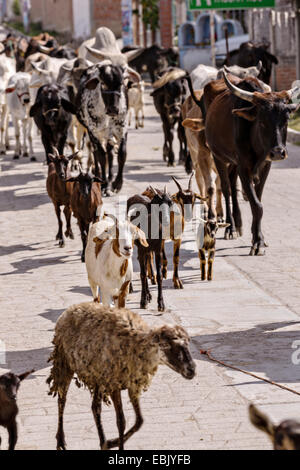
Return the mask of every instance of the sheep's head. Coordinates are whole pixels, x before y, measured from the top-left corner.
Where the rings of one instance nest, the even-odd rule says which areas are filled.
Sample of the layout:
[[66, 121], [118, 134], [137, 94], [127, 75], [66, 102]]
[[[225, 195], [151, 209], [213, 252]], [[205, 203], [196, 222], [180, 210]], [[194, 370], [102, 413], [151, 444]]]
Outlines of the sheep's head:
[[277, 426], [273, 424], [271, 420], [264, 414], [251, 404], [249, 408], [249, 415], [251, 423], [256, 427], [267, 434], [271, 440], [273, 444], [275, 450], [300, 450], [300, 422], [293, 420], [286, 420]]
[[158, 342], [161, 353], [161, 362], [180, 374], [185, 378], [190, 380], [194, 378], [196, 369], [196, 365], [192, 358], [189, 347], [190, 339], [186, 331], [181, 326], [171, 326], [165, 325], [155, 331], [154, 336], [155, 341]]

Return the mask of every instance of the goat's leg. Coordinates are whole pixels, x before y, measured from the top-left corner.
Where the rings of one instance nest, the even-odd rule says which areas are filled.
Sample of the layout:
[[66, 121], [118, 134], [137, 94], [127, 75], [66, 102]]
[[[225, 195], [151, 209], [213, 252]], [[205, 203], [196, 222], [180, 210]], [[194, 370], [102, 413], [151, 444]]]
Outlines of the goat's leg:
[[66, 245], [65, 244], [63, 234], [63, 224], [61, 219], [61, 215], [60, 204], [58, 203], [54, 203], [56, 215], [57, 216], [59, 228], [56, 238], [59, 242], [59, 247], [62, 248]]
[[74, 235], [71, 226], [71, 219], [72, 211], [70, 206], [68, 205], [66, 205], [64, 209], [64, 212], [66, 220], [67, 228], [65, 234], [65, 236], [73, 240], [74, 240]]
[[179, 277], [179, 272], [178, 274], [180, 255], [180, 249], [182, 241], [181, 239], [175, 239], [173, 243], [173, 263], [174, 267], [173, 280], [174, 288], [177, 289], [183, 289], [183, 284]]
[[[119, 450], [124, 450], [124, 438], [126, 423], [125, 416], [123, 410], [121, 395], [121, 390], [116, 390], [118, 391], [113, 392], [111, 396], [114, 406], [116, 414], [118, 431], [119, 431]], [[109, 445], [109, 440], [108, 442], [108, 447]]]
[[14, 451], [17, 442], [18, 436], [18, 432], [16, 419], [7, 426], [7, 428], [9, 436], [9, 445], [8, 450], [10, 451]]
[[210, 249], [208, 252], [208, 270], [207, 279], [208, 281], [212, 281], [213, 277], [213, 265], [215, 257], [215, 249]]
[[103, 427], [102, 424], [101, 416], [102, 406], [102, 397], [98, 390], [97, 386], [93, 394], [92, 409], [93, 414], [98, 433], [100, 441], [100, 448], [103, 448], [104, 444], [105, 444], [106, 440]]
[[201, 271], [201, 280], [204, 281], [206, 280], [206, 253], [205, 249], [200, 249], [199, 252], [200, 265]]
[[13, 118], [13, 123], [15, 131], [15, 137], [16, 143], [15, 150], [14, 159], [19, 159], [21, 154], [20, 135], [20, 128], [19, 121], [17, 118]]
[[164, 279], [167, 279], [168, 271], [168, 262], [167, 257], [165, 251], [165, 242], [163, 239], [162, 244], [162, 275]]
[[145, 251], [140, 245], [138, 248], [138, 259], [140, 266], [140, 275], [142, 287], [141, 294], [140, 308], [142, 309], [146, 309], [148, 304], [147, 295], [147, 276], [146, 269], [147, 257], [145, 253]]
[[73, 375], [69, 374], [64, 377], [64, 385], [60, 387], [60, 389], [58, 392], [58, 427], [56, 436], [57, 444], [57, 450], [66, 450], [66, 444], [65, 440], [64, 427], [63, 418], [67, 395], [71, 380], [72, 380]]
[[[147, 302], [149, 302], [149, 304], [152, 300], [152, 296], [149, 289], [148, 279], [146, 275], [145, 285], [146, 289], [146, 294]], [[148, 266], [151, 261], [151, 254], [152, 256], [152, 263], [153, 261], [153, 253], [151, 252], [147, 254], [145, 258], [145, 266]]]
[[[129, 388], [128, 392], [130, 400], [134, 409], [136, 418], [135, 423], [132, 428], [131, 428], [125, 433], [124, 438], [124, 443], [143, 426], [143, 419], [140, 407], [139, 398], [135, 395], [137, 394], [130, 389]], [[119, 439], [113, 439], [108, 442], [107, 449], [110, 449], [119, 446]]]
[[115, 192], [119, 192], [121, 190], [123, 183], [123, 171], [125, 164], [127, 156], [127, 133], [126, 133], [121, 140], [118, 152], [118, 173], [116, 178], [112, 184], [112, 188]]
[[155, 251], [155, 256], [157, 275], [158, 295], [158, 300], [157, 298], [158, 306], [158, 310], [159, 312], [163, 312], [165, 311], [165, 307], [163, 297], [162, 277], [161, 262], [162, 254], [161, 250], [156, 252]]

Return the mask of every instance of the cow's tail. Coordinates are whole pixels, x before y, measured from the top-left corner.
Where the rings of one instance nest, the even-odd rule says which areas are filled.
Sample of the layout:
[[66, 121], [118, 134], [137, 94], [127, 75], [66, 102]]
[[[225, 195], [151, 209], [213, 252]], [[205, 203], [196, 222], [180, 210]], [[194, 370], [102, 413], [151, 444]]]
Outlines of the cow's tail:
[[191, 96], [196, 105], [201, 109], [203, 119], [205, 120], [206, 115], [206, 111], [203, 99], [203, 96], [199, 101], [195, 95], [191, 78], [188, 72], [187, 71], [185, 77], [182, 77], [187, 81], [190, 93], [191, 93]]

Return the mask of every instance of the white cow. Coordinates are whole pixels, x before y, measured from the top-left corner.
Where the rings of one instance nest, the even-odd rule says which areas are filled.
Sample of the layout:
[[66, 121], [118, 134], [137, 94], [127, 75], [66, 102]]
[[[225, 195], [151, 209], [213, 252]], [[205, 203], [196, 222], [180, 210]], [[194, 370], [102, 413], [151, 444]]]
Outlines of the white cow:
[[[28, 152], [27, 139], [28, 139], [31, 158], [31, 162], [36, 160], [33, 153], [32, 138], [32, 128], [33, 120], [29, 117], [30, 105], [30, 98], [29, 85], [31, 77], [29, 73], [18, 72], [9, 79], [6, 91], [8, 108], [12, 118], [15, 130], [16, 144], [14, 159], [18, 159], [22, 153], [25, 158], [29, 156]], [[23, 131], [23, 149], [20, 140], [20, 122], [21, 120]]]
[[5, 154], [6, 151], [9, 147], [9, 142], [8, 127], [9, 117], [7, 105], [6, 95], [5, 91], [9, 80], [11, 76], [15, 74], [16, 70], [16, 63], [15, 59], [9, 58], [2, 54], [0, 57], [0, 111], [1, 125], [0, 146], [0, 150], [1, 154]]

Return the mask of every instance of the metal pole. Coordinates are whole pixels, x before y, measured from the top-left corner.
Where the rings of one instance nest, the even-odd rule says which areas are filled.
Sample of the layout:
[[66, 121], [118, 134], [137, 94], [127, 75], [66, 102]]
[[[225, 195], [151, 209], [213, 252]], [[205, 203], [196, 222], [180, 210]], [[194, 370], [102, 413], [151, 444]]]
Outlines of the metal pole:
[[300, 0], [297, 0], [296, 5], [296, 16], [295, 20], [296, 28], [296, 74], [297, 80], [300, 80], [300, 8], [299, 10], [300, 4]]
[[215, 67], [216, 67], [216, 57], [215, 38], [215, 24], [214, 20], [215, 12], [216, 11], [212, 10], [210, 12], [210, 30], [211, 48], [211, 56], [212, 66]]

